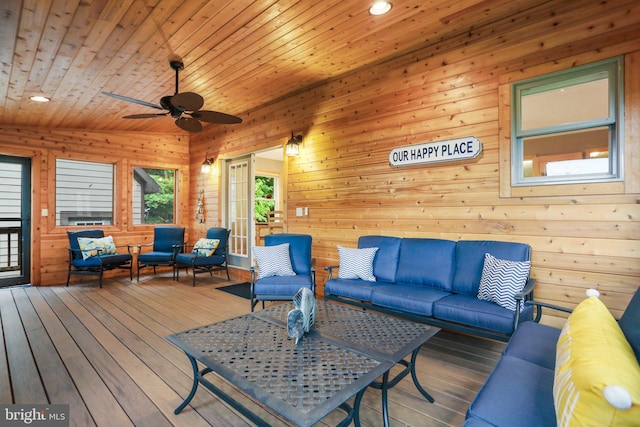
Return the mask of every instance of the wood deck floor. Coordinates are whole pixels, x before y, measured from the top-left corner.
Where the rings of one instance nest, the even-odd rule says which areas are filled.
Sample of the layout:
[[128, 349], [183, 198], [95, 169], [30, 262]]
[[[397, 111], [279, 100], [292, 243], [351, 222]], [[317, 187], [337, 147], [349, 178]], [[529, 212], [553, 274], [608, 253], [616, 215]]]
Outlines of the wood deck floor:
[[[172, 413], [191, 389], [191, 368], [186, 356], [163, 338], [171, 333], [245, 314], [249, 311], [249, 301], [215, 289], [231, 283], [219, 278], [200, 275], [195, 289], [185, 277], [180, 283], [172, 282], [170, 274], [144, 278], [138, 283], [127, 280], [106, 280], [101, 290], [95, 281], [77, 282], [68, 287], [21, 287], [0, 289], [0, 324], [3, 338], [0, 342], [0, 403], [44, 404], [59, 403], [70, 404], [70, 425], [81, 426], [235, 426], [250, 425], [245, 419], [201, 386], [189, 406], [177, 416]], [[408, 377], [389, 393], [391, 426], [460, 426], [470, 402], [499, 357], [503, 343], [442, 331], [422, 347], [417, 364], [418, 375], [422, 384], [435, 399], [435, 405], [425, 401]], [[361, 416], [363, 426], [381, 426], [380, 390], [369, 389], [364, 395]], [[273, 425], [285, 425], [284, 421], [259, 407], [222, 380], [215, 382]], [[339, 409], [321, 421], [319, 425], [335, 425], [344, 415]]]

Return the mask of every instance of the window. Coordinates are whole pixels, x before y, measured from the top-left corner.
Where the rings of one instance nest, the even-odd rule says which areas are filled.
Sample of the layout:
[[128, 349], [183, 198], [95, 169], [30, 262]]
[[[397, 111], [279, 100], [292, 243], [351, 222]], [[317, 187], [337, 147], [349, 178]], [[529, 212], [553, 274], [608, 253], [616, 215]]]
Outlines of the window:
[[108, 225], [113, 224], [114, 186], [115, 164], [102, 163], [56, 159], [56, 226], [95, 224]]
[[140, 168], [136, 167], [133, 170], [132, 209], [133, 224], [153, 224], [174, 223], [175, 219], [175, 193], [176, 171], [171, 169]]
[[273, 176], [261, 176], [255, 175], [255, 221], [259, 223], [267, 223], [267, 213], [270, 211], [276, 210], [278, 198], [278, 191], [277, 178]]
[[512, 84], [512, 160], [512, 186], [616, 181], [621, 179], [623, 116], [623, 87], [622, 58], [605, 61]]

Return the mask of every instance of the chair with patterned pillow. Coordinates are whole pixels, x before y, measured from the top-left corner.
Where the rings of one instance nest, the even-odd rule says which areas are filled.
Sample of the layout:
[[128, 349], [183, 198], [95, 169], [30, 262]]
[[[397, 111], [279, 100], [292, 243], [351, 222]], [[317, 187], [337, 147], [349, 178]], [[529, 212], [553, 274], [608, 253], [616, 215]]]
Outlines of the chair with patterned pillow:
[[[154, 228], [154, 239], [152, 243], [138, 245], [137, 272], [137, 279], [139, 282], [140, 270], [143, 268], [152, 266], [156, 275], [156, 266], [171, 266], [173, 269], [175, 256], [183, 251], [185, 244], [184, 240], [185, 228], [176, 226], [158, 226]], [[144, 247], [151, 247], [151, 251], [143, 253]]]
[[111, 236], [104, 237], [104, 230], [94, 229], [96, 230], [84, 230], [68, 232], [69, 245], [68, 252], [69, 256], [68, 275], [66, 285], [69, 286], [70, 278], [71, 274], [86, 275], [99, 275], [99, 287], [102, 288], [102, 282], [103, 272], [107, 270], [118, 269], [124, 269], [129, 270], [130, 280], [132, 280], [132, 261], [131, 248], [128, 244], [126, 254], [119, 254]]
[[253, 248], [257, 266], [251, 267], [251, 286], [250, 293], [252, 312], [259, 301], [264, 309], [264, 301], [280, 301], [291, 300], [301, 288], [307, 287], [315, 294], [315, 271], [311, 254], [312, 250], [312, 236], [304, 234], [283, 234], [265, 235], [265, 246], [258, 246]]
[[187, 269], [191, 268], [193, 275], [193, 286], [195, 286], [196, 280], [196, 274], [209, 272], [211, 276], [213, 271], [226, 271], [227, 280], [230, 280], [227, 261], [227, 249], [230, 230], [224, 228], [212, 227], [206, 232], [206, 237], [198, 240], [191, 251], [177, 254], [175, 260], [175, 280], [179, 280], [179, 269], [183, 268]]

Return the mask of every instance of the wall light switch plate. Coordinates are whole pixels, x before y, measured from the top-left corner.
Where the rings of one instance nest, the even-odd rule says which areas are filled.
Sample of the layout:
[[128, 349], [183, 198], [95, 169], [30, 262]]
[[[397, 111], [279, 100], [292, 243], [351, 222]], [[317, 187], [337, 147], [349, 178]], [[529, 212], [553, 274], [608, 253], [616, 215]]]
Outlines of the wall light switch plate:
[[303, 208], [296, 208], [296, 216], [303, 216]]
[[43, 217], [47, 217], [48, 215], [48, 210], [47, 208], [43, 208], [42, 210], [41, 208], [41, 216]]

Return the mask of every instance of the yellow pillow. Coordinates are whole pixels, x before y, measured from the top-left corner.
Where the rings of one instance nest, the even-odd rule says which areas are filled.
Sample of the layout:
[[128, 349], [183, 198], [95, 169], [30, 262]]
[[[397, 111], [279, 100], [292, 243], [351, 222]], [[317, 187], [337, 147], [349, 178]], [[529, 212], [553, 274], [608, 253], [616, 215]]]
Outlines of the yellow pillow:
[[632, 349], [614, 318], [604, 304], [596, 296], [591, 296], [580, 303], [570, 315], [561, 332], [556, 349], [556, 363], [553, 392], [558, 427], [589, 426], [640, 426], [640, 366]]
[[220, 240], [218, 239], [210, 239], [200, 238], [196, 243], [193, 248], [192, 252], [199, 256], [209, 257], [213, 255], [219, 244]]

